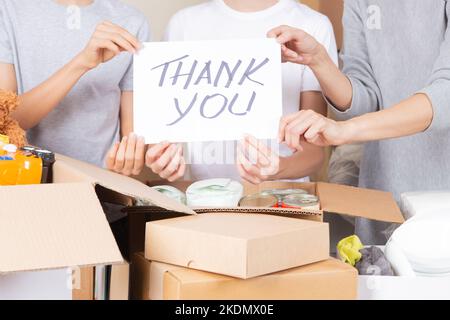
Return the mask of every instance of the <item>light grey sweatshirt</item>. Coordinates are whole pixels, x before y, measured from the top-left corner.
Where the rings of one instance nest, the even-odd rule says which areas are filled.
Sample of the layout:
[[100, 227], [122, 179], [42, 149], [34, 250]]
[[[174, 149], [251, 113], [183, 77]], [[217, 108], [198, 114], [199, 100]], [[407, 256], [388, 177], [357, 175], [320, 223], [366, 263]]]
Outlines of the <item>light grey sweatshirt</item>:
[[[398, 201], [402, 193], [413, 191], [450, 190], [450, 26], [448, 22], [450, 15], [450, 2], [444, 0], [346, 0], [344, 18], [344, 47], [342, 55], [344, 70], [353, 84], [353, 101], [350, 109], [345, 112], [334, 111], [338, 119], [344, 120], [367, 113], [389, 108], [414, 94], [419, 92], [427, 94], [433, 105], [434, 117], [432, 125], [426, 132], [411, 137], [368, 143], [365, 148], [364, 156], [361, 165], [360, 186], [392, 192]], [[357, 220], [356, 232], [367, 245], [384, 244], [389, 236], [389, 225], [365, 220]]]

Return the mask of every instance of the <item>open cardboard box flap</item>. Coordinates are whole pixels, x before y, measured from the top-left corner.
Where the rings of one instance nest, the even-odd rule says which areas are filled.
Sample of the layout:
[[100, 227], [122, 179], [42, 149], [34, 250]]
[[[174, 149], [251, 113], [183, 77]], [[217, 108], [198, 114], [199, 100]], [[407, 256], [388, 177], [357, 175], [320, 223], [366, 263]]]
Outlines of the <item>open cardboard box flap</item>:
[[137, 200], [142, 200], [150, 203], [157, 207], [163, 208], [170, 211], [188, 214], [196, 214], [194, 211], [176, 201], [169, 198], [134, 179], [102, 169], [84, 162], [79, 161], [62, 155], [57, 155], [57, 160], [54, 166], [54, 183], [79, 182], [88, 182], [94, 185], [99, 185], [105, 188], [119, 193]]
[[66, 268], [65, 267], [121, 263], [123, 260], [93, 186], [85, 183], [75, 183], [73, 184], [0, 187], [0, 201], [1, 205], [0, 220], [0, 274], [16, 272]]
[[0, 274], [16, 272], [55, 269], [77, 266], [87, 266], [122, 263], [123, 259], [117, 245], [95, 190], [96, 184], [133, 199], [148, 202], [154, 206], [185, 214], [196, 214], [192, 210], [137, 181], [58, 154], [53, 170], [54, 184], [40, 185], [0, 187]]
[[322, 210], [327, 213], [332, 213], [370, 219], [379, 221], [397, 223], [403, 223], [405, 220], [395, 200], [391, 194], [387, 192], [352, 187], [325, 183], [317, 183], [317, 193], [320, 199]]

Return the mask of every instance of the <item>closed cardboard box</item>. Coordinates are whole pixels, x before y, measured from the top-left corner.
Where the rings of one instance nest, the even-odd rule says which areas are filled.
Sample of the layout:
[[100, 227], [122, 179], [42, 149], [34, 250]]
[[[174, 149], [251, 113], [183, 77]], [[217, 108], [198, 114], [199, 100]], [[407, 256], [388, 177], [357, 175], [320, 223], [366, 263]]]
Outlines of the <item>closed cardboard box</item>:
[[149, 300], [353, 300], [357, 298], [357, 288], [358, 284], [357, 271], [353, 268], [337, 260], [331, 259], [310, 265], [256, 278], [244, 280], [170, 265], [147, 261], [142, 253], [134, 256], [132, 265], [138, 277], [140, 286], [133, 292], [134, 299]]
[[329, 231], [328, 224], [305, 220], [256, 214], [211, 213], [147, 223], [146, 236], [146, 247], [145, 254], [147, 259], [220, 274], [246, 279], [268, 274], [328, 259], [330, 250], [329, 245]]

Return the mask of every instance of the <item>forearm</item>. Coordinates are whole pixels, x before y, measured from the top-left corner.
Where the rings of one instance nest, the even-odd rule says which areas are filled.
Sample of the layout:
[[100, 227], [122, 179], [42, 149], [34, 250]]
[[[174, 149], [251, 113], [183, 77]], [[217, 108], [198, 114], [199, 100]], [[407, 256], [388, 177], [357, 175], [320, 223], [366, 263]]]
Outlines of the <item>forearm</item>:
[[53, 75], [47, 80], [33, 89], [25, 93], [20, 96], [20, 105], [16, 112], [12, 116], [17, 119], [22, 128], [26, 130], [33, 128], [35, 126], [44, 118], [61, 102], [80, 79], [90, 69], [80, 63], [77, 56], [74, 59]]
[[278, 174], [271, 179], [273, 180], [277, 180], [296, 179], [309, 176], [318, 172], [321, 168], [324, 162], [325, 158], [325, 152], [323, 148], [319, 147], [306, 143], [302, 143], [304, 150], [296, 153], [290, 157], [286, 158], [281, 158], [280, 165], [280, 170]]
[[429, 128], [433, 120], [433, 108], [431, 103], [427, 96], [423, 94], [417, 94], [393, 107], [377, 112], [367, 114], [344, 122], [349, 129], [349, 143], [363, 142], [381, 140], [408, 136], [422, 132]]
[[319, 51], [315, 56], [309, 66], [312, 70], [317, 78], [321, 86], [323, 94], [340, 110], [343, 111], [347, 110], [351, 105], [352, 101], [353, 91], [351, 83], [347, 76], [343, 74], [335, 64], [323, 46], [321, 46]]

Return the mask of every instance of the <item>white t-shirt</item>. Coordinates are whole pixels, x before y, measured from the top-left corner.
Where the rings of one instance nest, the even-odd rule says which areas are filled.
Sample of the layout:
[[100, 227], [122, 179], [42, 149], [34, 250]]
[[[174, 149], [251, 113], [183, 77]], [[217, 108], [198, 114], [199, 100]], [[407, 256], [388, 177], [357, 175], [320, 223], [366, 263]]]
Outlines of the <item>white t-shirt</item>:
[[[281, 0], [273, 6], [265, 10], [251, 13], [241, 12], [232, 9], [222, 0], [212, 0], [205, 3], [187, 8], [180, 11], [173, 16], [166, 31], [165, 40], [170, 41], [190, 41], [228, 39], [265, 38], [269, 30], [281, 25], [287, 25], [299, 28], [314, 36], [328, 51], [337, 64], [337, 49], [332, 25], [327, 17], [294, 0]], [[240, 179], [235, 163], [235, 150], [236, 142], [206, 143], [189, 144], [187, 160], [191, 165], [191, 174], [193, 179], [224, 178]], [[307, 91], [321, 91], [320, 85], [310, 68], [289, 63], [283, 65], [283, 114], [287, 115], [300, 111], [300, 93]], [[292, 152], [287, 148], [271, 141], [272, 147], [282, 156], [291, 156]]]

